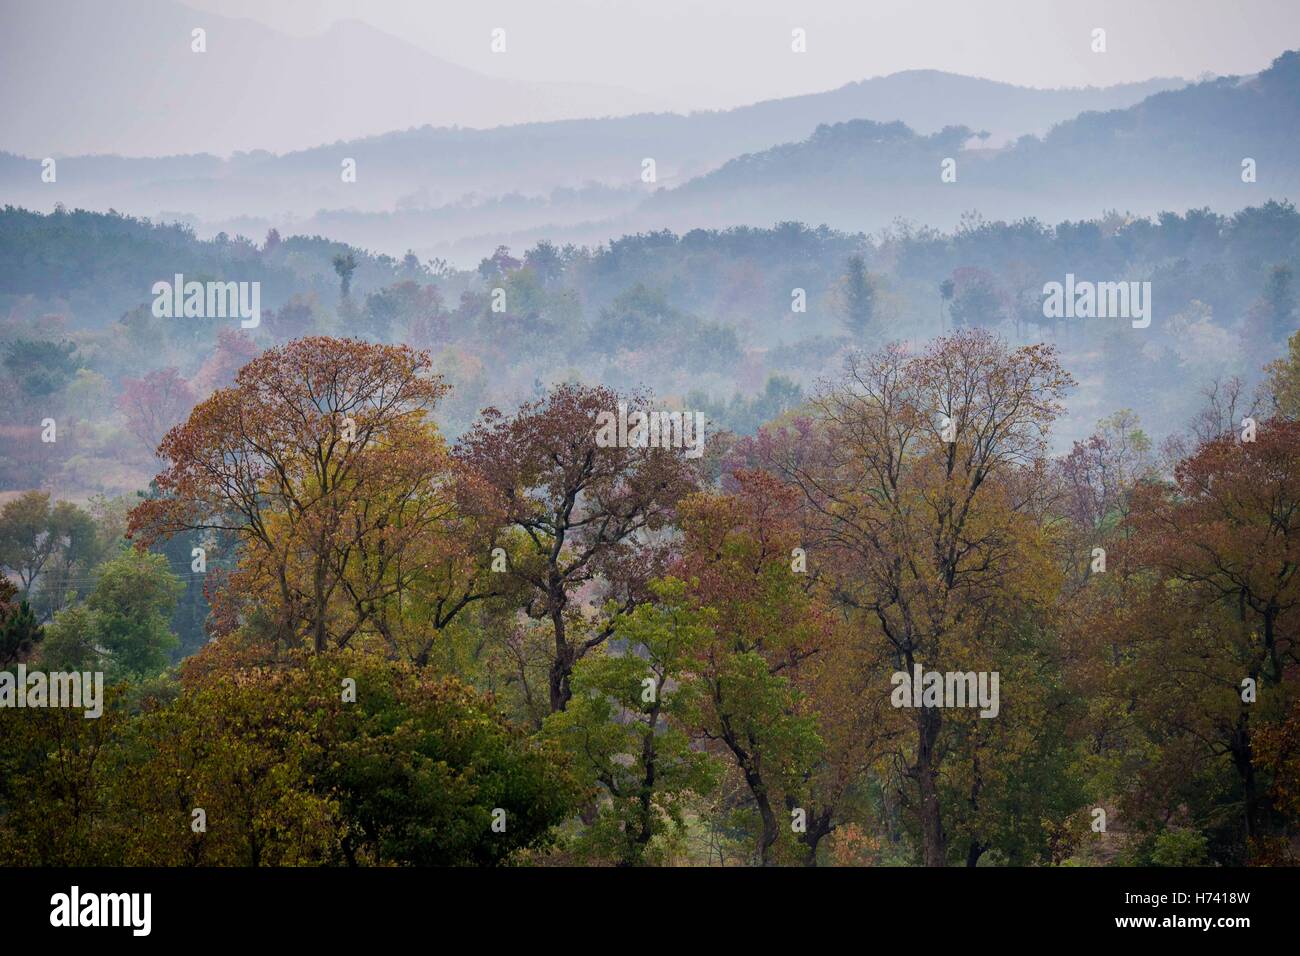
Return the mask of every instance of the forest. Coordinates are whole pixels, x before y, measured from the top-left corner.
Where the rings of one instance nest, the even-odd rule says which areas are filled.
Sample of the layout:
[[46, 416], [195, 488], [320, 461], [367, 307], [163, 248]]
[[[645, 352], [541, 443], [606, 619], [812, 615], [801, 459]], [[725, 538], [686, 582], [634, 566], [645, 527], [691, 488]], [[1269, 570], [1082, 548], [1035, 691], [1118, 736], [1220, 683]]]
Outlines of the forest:
[[[618, 405], [653, 408], [653, 395], [568, 381], [508, 412], [488, 407], [455, 439], [434, 421], [451, 388], [426, 349], [313, 334], [270, 347], [244, 363], [156, 438], [158, 469], [146, 491], [80, 505], [34, 490], [12, 497], [0, 511], [0, 561], [19, 583], [5, 586], [0, 664], [106, 673], [110, 684], [102, 718], [30, 706], [0, 720], [0, 858], [5, 864], [258, 865], [335, 864], [1191, 865], [1292, 863], [1300, 758], [1294, 631], [1300, 596], [1300, 333], [1266, 369], [1258, 396], [1231, 382], [1210, 391], [1189, 427], [1156, 446], [1134, 410], [1111, 414], [1062, 455], [1051, 452], [1051, 432], [1076, 381], [1052, 344], [1015, 345], [976, 325], [910, 349], [893, 343], [849, 353], [842, 369], [747, 433], [716, 429], [699, 461], [671, 448], [598, 443], [596, 421]], [[919, 669], [997, 674], [997, 711], [898, 706], [890, 676]]]
[[[903, 223], [879, 236], [852, 234], [800, 224], [628, 235], [593, 248], [538, 243], [516, 255], [504, 246], [469, 270], [409, 254], [397, 260], [319, 237], [197, 239], [186, 226], [81, 210], [41, 213], [10, 207], [0, 210], [0, 346], [4, 347], [0, 395], [18, 413], [0, 427], [0, 490], [29, 488], [33, 474], [69, 497], [119, 496], [147, 488], [161, 435], [261, 349], [308, 334], [326, 334], [426, 348], [453, 390], [433, 413], [448, 436], [459, 437], [488, 405], [511, 407], [540, 398], [547, 384], [562, 381], [653, 389], [662, 399], [707, 412], [720, 427], [747, 433], [795, 403], [850, 352], [982, 326], [1014, 344], [1052, 341], [1080, 383], [1057, 433], [1057, 453], [1088, 437], [1095, 422], [1124, 408], [1138, 409], [1153, 435], [1173, 434], [1199, 412], [1202, 389], [1237, 378], [1252, 390], [1295, 326], [1295, 270], [1300, 259], [1300, 216], [1290, 202], [1272, 200], [1225, 217], [1202, 208], [1142, 218], [1114, 212], [1093, 220], [988, 222], [973, 213], [951, 234]], [[1089, 282], [1121, 276], [1150, 282], [1156, 318], [1150, 329], [1134, 330], [1123, 322], [1056, 321], [1043, 317], [1042, 286], [1071, 274]], [[154, 317], [150, 287], [177, 272], [196, 280], [260, 281], [263, 316], [257, 329], [211, 320]], [[39, 424], [48, 416], [60, 423], [57, 443], [38, 442]]]
[[[1281, 0], [1243, 0], [1238, 8], [1028, 2], [897, 4], [590, 4], [256, 3], [245, 0], [16, 0], [0, 9], [0, 731], [0, 870], [15, 879], [7, 910], [57, 928], [129, 896], [192, 939], [199, 903], [246, 935], [258, 910], [281, 922], [327, 899], [368, 915], [468, 908], [426, 882], [388, 883], [388, 868], [488, 866], [512, 881], [580, 868], [693, 868], [684, 878], [817, 877], [816, 869], [894, 868], [864, 892], [882, 913], [928, 914], [938, 866], [979, 870], [938, 909], [950, 923], [1021, 928], [1036, 910], [1061, 929], [1128, 918], [1164, 891], [1223, 891], [1232, 907], [1273, 868], [1300, 865], [1300, 140], [1300, 17]], [[548, 925], [586, 897], [572, 875], [527, 896]], [[232, 868], [300, 868], [263, 894]], [[1251, 914], [1196, 904], [1205, 926], [1249, 926]], [[491, 911], [501, 894], [464, 876], [464, 896]], [[765, 913], [762, 896], [743, 891], [743, 915]]]

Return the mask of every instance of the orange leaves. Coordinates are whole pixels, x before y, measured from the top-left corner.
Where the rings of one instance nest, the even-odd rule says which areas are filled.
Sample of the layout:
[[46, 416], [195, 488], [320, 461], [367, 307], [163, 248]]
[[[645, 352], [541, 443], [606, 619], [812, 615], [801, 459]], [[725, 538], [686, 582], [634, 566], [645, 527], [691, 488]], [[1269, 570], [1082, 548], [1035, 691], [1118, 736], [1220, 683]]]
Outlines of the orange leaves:
[[737, 492], [731, 495], [694, 494], [680, 505], [680, 521], [685, 539], [678, 574], [692, 581], [700, 601], [719, 610], [720, 639], [739, 648], [764, 650], [774, 665], [784, 653], [798, 653], [800, 648], [817, 646], [816, 615], [811, 613], [803, 588], [806, 578], [791, 571], [791, 551], [803, 543], [795, 517], [798, 502], [797, 491], [766, 472], [736, 472]]
[[237, 533], [243, 545], [240, 567], [227, 590], [238, 601], [254, 601], [280, 638], [292, 642], [307, 637], [318, 651], [328, 644], [345, 645], [359, 633], [374, 630], [393, 640], [386, 628], [386, 603], [408, 585], [428, 533], [455, 516], [456, 480], [448, 450], [428, 416], [448, 387], [432, 373], [428, 355], [409, 348], [314, 336], [266, 351], [238, 371], [233, 386], [215, 392], [167, 435], [160, 450], [168, 465], [156, 479], [160, 497], [140, 504], [131, 515], [130, 532], [143, 545], [176, 531], [216, 529]]
[[1136, 497], [1133, 516], [1137, 545], [1144, 562], [1191, 586], [1206, 601], [1224, 600], [1258, 621], [1271, 663], [1270, 678], [1281, 679], [1280, 666], [1294, 654], [1289, 627], [1283, 626], [1300, 604], [1300, 423], [1274, 419], [1260, 424], [1255, 442], [1243, 442], [1233, 433], [1208, 442], [1176, 467], [1174, 487], [1147, 486]]

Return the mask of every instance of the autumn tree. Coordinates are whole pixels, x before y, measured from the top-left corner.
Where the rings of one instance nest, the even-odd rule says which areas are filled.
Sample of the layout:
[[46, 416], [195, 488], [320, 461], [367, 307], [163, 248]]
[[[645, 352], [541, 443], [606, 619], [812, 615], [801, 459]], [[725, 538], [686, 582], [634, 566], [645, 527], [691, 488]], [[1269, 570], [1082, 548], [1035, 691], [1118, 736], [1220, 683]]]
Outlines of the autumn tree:
[[[576, 793], [559, 750], [531, 740], [501, 720], [490, 701], [458, 681], [357, 649], [319, 656], [306, 651], [269, 652], [250, 645], [216, 643], [185, 664], [181, 697], [146, 717], [137, 732], [147, 755], [122, 799], [145, 816], [145, 823], [131, 828], [137, 862], [166, 860], [214, 865], [492, 865], [549, 842], [552, 827], [572, 811]], [[193, 840], [189, 824], [193, 806], [205, 807], [208, 831], [200, 841]], [[269, 725], [264, 716], [271, 709], [282, 716]]]
[[1228, 433], [1205, 442], [1176, 468], [1172, 485], [1151, 484], [1142, 488], [1132, 516], [1137, 561], [1158, 575], [1145, 601], [1131, 618], [1145, 630], [1151, 647], [1163, 650], [1148, 661], [1148, 707], [1159, 710], [1166, 723], [1202, 742], [1215, 755], [1229, 759], [1240, 780], [1246, 838], [1259, 837], [1267, 828], [1267, 810], [1253, 752], [1254, 727], [1279, 717], [1295, 694], [1295, 620], [1300, 594], [1300, 423], [1274, 418], [1260, 424], [1253, 442]]
[[1294, 420], [1300, 418], [1300, 330], [1290, 335], [1286, 356], [1271, 363], [1266, 370], [1269, 374], [1267, 386], [1272, 405], [1278, 415]]
[[[1259, 414], [1260, 397], [1251, 394], [1245, 382], [1237, 376], [1231, 376], [1225, 379], [1215, 379], [1201, 389], [1204, 402], [1191, 423], [1191, 431], [1196, 444], [1205, 443], [1240, 430], [1244, 417], [1264, 417]], [[1189, 457], [1195, 449], [1177, 444], [1182, 436], [1171, 436], [1175, 441], [1175, 451], [1182, 457]]]
[[186, 416], [194, 404], [195, 396], [176, 368], [167, 368], [150, 372], [140, 379], [127, 378], [123, 380], [123, 390], [118, 400], [119, 408], [126, 417], [128, 430], [153, 454], [166, 432]]
[[[802, 489], [817, 538], [835, 572], [834, 600], [879, 638], [882, 660], [911, 675], [916, 664], [938, 671], [997, 671], [1000, 647], [1025, 606], [1050, 601], [1053, 578], [1043, 517], [1034, 505], [1045, 477], [1046, 434], [1072, 381], [1048, 345], [1011, 349], [982, 329], [942, 338], [915, 356], [896, 346], [850, 359], [843, 379], [826, 387], [811, 403], [817, 424], [799, 443], [773, 444], [769, 466]], [[938, 707], [911, 708], [909, 739], [896, 758], [907, 790], [899, 790], [919, 827], [923, 861], [933, 867], [947, 864], [949, 836], [939, 795], [943, 761], [953, 742], [942, 734], [946, 717]]]
[[[577, 661], [610, 638], [618, 618], [646, 598], [645, 583], [665, 568], [669, 549], [661, 534], [670, 526], [677, 501], [694, 486], [694, 472], [682, 449], [604, 445], [597, 440], [601, 413], [617, 416], [621, 403], [631, 409], [649, 410], [644, 397], [623, 397], [608, 388], [564, 384], [509, 417], [490, 407], [462, 441], [458, 457], [491, 487], [504, 517], [501, 534], [492, 544], [510, 555], [504, 573], [522, 589], [521, 605], [528, 617], [548, 628], [547, 697], [550, 711], [563, 710], [572, 696], [571, 675]], [[613, 609], [588, 617], [578, 594], [594, 586], [595, 606]]]
[[[428, 414], [447, 389], [439, 377], [431, 374], [429, 356], [408, 348], [318, 337], [299, 340], [265, 352], [238, 372], [234, 386], [216, 391], [165, 437], [159, 450], [168, 467], [157, 476], [158, 497], [141, 503], [131, 514], [131, 533], [141, 546], [180, 531], [216, 531], [236, 536], [242, 547], [239, 565], [224, 591], [226, 628], [259, 618], [274, 638], [290, 644], [304, 643], [318, 651], [347, 645], [360, 634], [376, 634], [396, 652], [400, 643], [395, 624], [404, 594], [416, 578], [432, 571], [429, 543], [456, 514], [456, 478], [449, 455]], [[473, 598], [462, 593], [430, 623], [436, 629]]]
[[139, 713], [126, 708], [123, 688], [110, 689], [102, 717], [91, 721], [69, 708], [29, 708], [0, 723], [0, 861], [8, 865], [253, 866], [324, 865], [499, 865], [547, 848], [555, 827], [574, 811], [579, 793], [563, 752], [548, 741], [534, 740], [501, 719], [491, 699], [452, 679], [377, 654], [349, 649], [326, 655], [268, 647], [236, 638], [210, 644], [183, 665], [180, 686], [160, 695], [145, 691]]
[[108, 866], [120, 861], [121, 843], [119, 832], [115, 832], [114, 787], [131, 783], [132, 773], [115, 759], [125, 717], [121, 690], [106, 687], [101, 716], [88, 720], [81, 708], [45, 707], [7, 711], [0, 723], [0, 864], [7, 866]]
[[[756, 856], [762, 865], [779, 862], [789, 851], [788, 844], [802, 842], [814, 858], [818, 842], [835, 827], [836, 801], [812, 785], [826, 756], [816, 712], [807, 692], [813, 683], [805, 673], [811, 660], [830, 654], [838, 634], [832, 612], [813, 598], [808, 575], [797, 570], [795, 549], [803, 544], [797, 519], [798, 492], [766, 474], [741, 472], [735, 476], [736, 491], [730, 494], [696, 494], [681, 503], [682, 556], [674, 572], [691, 582], [690, 595], [702, 614], [707, 610], [713, 621], [711, 638], [699, 649], [690, 686], [691, 715], [696, 733], [723, 750], [744, 780], [756, 819]], [[791, 826], [795, 812], [803, 814], [808, 826], [800, 832]], [[872, 714], [871, 700], [859, 700], [856, 715]], [[857, 741], [867, 746], [872, 738], [868, 732]]]
[[216, 389], [228, 387], [234, 382], [237, 372], [257, 354], [258, 350], [249, 335], [240, 330], [224, 327], [218, 331], [215, 347], [200, 367], [192, 382], [196, 394], [203, 395]]
[[[1300, 819], [1300, 698], [1292, 701], [1290, 711], [1282, 721], [1260, 728], [1254, 742], [1255, 753], [1259, 766], [1268, 772], [1271, 778], [1268, 797], [1274, 809], [1290, 820]], [[1254, 861], [1264, 865], [1295, 864], [1295, 858], [1285, 834], [1258, 838], [1252, 848]]]
[[1057, 509], [1069, 524], [1061, 540], [1068, 552], [1068, 574], [1077, 584], [1085, 581], [1095, 566], [1103, 572], [1106, 567], [1106, 546], [1112, 533], [1127, 531], [1124, 519], [1129, 515], [1131, 494], [1139, 482], [1154, 475], [1155, 467], [1150, 440], [1141, 428], [1136, 415], [1124, 408], [1101, 422], [1088, 440], [1074, 442], [1072, 450], [1059, 461], [1061, 501]]

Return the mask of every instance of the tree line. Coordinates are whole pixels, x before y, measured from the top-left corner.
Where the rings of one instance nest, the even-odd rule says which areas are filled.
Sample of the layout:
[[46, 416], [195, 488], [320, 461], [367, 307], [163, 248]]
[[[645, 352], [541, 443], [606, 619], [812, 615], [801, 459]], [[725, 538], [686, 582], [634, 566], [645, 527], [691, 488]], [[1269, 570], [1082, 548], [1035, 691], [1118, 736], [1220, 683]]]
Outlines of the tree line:
[[[0, 560], [20, 578], [2, 596], [4, 665], [105, 669], [115, 688], [101, 720], [55, 709], [0, 710], [0, 860], [20, 864], [845, 864], [1000, 865], [1278, 863], [1293, 861], [1300, 720], [1295, 651], [1300, 508], [1300, 335], [1271, 367], [1257, 408], [1215, 392], [1192, 432], [1155, 448], [1132, 411], [1114, 415], [1062, 456], [1049, 443], [1075, 382], [1051, 344], [1015, 345], [975, 327], [917, 346], [853, 352], [842, 370], [749, 435], [717, 432], [698, 462], [669, 447], [606, 447], [596, 441], [596, 416], [619, 406], [654, 408], [653, 395], [568, 382], [507, 412], [490, 407], [453, 443], [433, 423], [450, 390], [422, 349], [327, 337], [300, 338], [257, 355], [161, 438], [157, 478], [117, 525], [80, 526], [66, 507], [26, 497], [0, 514]], [[925, 670], [1000, 674], [998, 716], [960, 708], [895, 706], [890, 675]], [[179, 540], [205, 557], [206, 644], [171, 666], [177, 569], [159, 550]], [[92, 588], [40, 613], [80, 535], [114, 547]]]

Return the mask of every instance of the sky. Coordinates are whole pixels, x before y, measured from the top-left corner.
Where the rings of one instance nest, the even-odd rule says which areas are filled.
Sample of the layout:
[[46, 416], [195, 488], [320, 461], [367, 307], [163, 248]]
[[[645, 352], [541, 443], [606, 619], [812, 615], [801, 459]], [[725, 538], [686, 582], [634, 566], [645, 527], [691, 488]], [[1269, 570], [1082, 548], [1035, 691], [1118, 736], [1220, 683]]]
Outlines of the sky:
[[[110, 153], [148, 157], [200, 152], [223, 156], [249, 150], [289, 151], [427, 125], [472, 128], [661, 111], [715, 110], [822, 91], [907, 70], [930, 69], [1039, 88], [1106, 86], [1155, 78], [1193, 80], [1211, 75], [1256, 73], [1287, 49], [1300, 49], [1300, 0], [0, 0], [0, 150], [38, 156]], [[807, 52], [792, 52], [792, 32], [802, 30]], [[1095, 52], [1094, 31], [1105, 31], [1105, 52]], [[492, 50], [497, 31], [504, 31], [504, 53]], [[191, 38], [195, 30], [208, 35], [199, 51]]]
[[[1256, 72], [1284, 49], [1300, 47], [1300, 0], [943, 0], [265, 0], [187, 0], [192, 8], [253, 19], [294, 36], [318, 34], [338, 20], [355, 19], [400, 37], [440, 57], [489, 75], [524, 80], [600, 83], [642, 93], [660, 109], [718, 108], [836, 87], [848, 82], [908, 69], [933, 68], [1036, 87], [1106, 85], [1155, 77]], [[807, 30], [807, 54], [789, 56], [792, 28]], [[506, 54], [492, 54], [489, 35], [497, 26], [506, 29]], [[1106, 30], [1106, 53], [1091, 50], [1093, 29]]]

